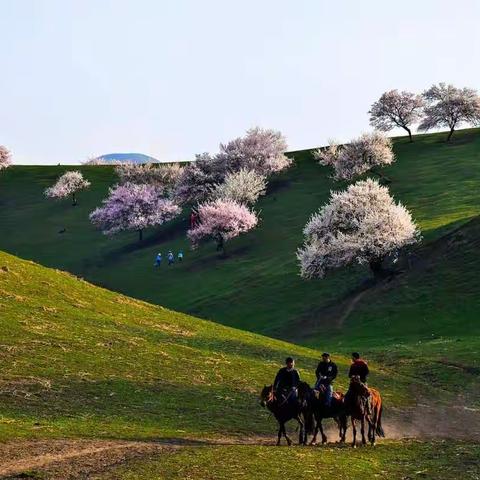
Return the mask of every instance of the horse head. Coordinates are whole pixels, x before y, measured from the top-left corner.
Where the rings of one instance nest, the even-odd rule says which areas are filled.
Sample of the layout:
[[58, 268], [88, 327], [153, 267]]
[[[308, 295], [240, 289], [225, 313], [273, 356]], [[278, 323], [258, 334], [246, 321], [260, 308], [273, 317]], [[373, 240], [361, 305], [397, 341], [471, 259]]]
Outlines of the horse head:
[[363, 383], [362, 383], [359, 375], [353, 375], [351, 378], [350, 382], [350, 386], [351, 390], [364, 397], [369, 396], [369, 390], [367, 386]]
[[275, 395], [274, 390], [272, 385], [267, 386], [265, 385], [261, 392], [260, 397], [260, 404], [263, 408], [264, 407], [269, 403], [273, 402], [275, 399]]
[[310, 398], [312, 390], [308, 383], [304, 382], [305, 381], [300, 381], [297, 387], [297, 395], [298, 401], [301, 407], [306, 407], [307, 404]]

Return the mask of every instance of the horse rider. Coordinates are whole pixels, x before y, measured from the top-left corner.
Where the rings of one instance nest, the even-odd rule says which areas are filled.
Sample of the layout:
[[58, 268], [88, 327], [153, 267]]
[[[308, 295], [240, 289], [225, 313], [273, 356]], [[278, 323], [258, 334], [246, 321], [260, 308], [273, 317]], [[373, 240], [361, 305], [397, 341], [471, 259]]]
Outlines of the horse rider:
[[368, 363], [362, 358], [358, 352], [352, 352], [352, 362], [349, 371], [348, 375], [350, 379], [357, 374], [360, 378], [360, 381], [365, 384], [367, 383], [367, 377], [369, 373]]
[[[353, 352], [351, 357], [352, 361], [348, 374], [351, 381], [353, 377], [358, 377], [361, 383], [367, 385], [367, 378], [369, 374], [369, 370], [367, 362], [362, 358], [358, 352]], [[370, 399], [368, 394], [364, 399], [364, 403], [367, 414], [370, 415], [371, 411]], [[344, 398], [344, 402], [348, 405], [351, 399], [351, 392], [350, 387]]]
[[317, 380], [315, 386], [315, 390], [321, 391], [322, 389], [324, 392], [324, 402], [325, 406], [330, 407], [333, 395], [333, 386], [332, 384], [336, 377], [337, 377], [338, 371], [337, 365], [332, 361], [329, 353], [326, 352], [322, 354], [322, 359], [319, 363], [317, 367], [315, 372]]
[[285, 361], [285, 366], [280, 369], [277, 374], [274, 381], [274, 387], [275, 391], [285, 396], [286, 401], [292, 402], [296, 400], [297, 394], [297, 388], [300, 381], [300, 377], [298, 372], [295, 368], [295, 360], [291, 357], [287, 357]]

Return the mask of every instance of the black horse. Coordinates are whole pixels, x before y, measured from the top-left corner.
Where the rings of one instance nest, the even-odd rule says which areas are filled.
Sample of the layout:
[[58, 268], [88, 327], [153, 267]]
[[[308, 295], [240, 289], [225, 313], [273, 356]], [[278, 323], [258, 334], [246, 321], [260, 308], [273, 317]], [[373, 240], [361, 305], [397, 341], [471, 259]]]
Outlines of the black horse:
[[277, 446], [280, 444], [282, 433], [290, 447], [292, 442], [286, 433], [285, 424], [289, 421], [293, 419], [297, 421], [300, 428], [299, 439], [299, 443], [305, 445], [307, 441], [307, 429], [311, 429], [310, 423], [310, 419], [304, 415], [304, 410], [298, 402], [290, 397], [293, 393], [277, 395], [272, 385], [263, 387], [260, 397], [260, 403], [263, 407], [267, 407], [274, 416], [279, 425]]
[[333, 418], [337, 424], [339, 431], [340, 442], [345, 442], [347, 426], [347, 416], [343, 400], [344, 396], [341, 392], [337, 392], [333, 395], [330, 407], [325, 405], [324, 395], [324, 391], [319, 391], [318, 393], [305, 382], [300, 382], [298, 386], [298, 400], [301, 408], [305, 411], [313, 415], [315, 422], [315, 426], [314, 435], [310, 444], [315, 445], [319, 430], [322, 436], [322, 444], [327, 442], [327, 438], [323, 430], [322, 421], [325, 418]]

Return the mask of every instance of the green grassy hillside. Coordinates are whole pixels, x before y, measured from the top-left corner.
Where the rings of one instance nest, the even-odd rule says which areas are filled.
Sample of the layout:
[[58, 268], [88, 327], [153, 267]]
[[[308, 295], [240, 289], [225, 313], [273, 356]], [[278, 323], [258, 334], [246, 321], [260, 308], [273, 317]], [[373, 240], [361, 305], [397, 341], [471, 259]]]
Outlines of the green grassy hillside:
[[[419, 264], [391, 286], [384, 289], [373, 299], [369, 296], [356, 298], [357, 288], [369, 275], [363, 268], [353, 268], [337, 272], [322, 281], [304, 281], [299, 276], [294, 253], [302, 240], [302, 229], [311, 214], [325, 202], [331, 189], [344, 187], [329, 178], [329, 171], [315, 163], [309, 151], [294, 152], [295, 164], [289, 171], [274, 178], [270, 185], [270, 194], [259, 202], [262, 220], [258, 229], [230, 243], [228, 258], [220, 258], [209, 244], [194, 252], [189, 252], [186, 239], [187, 215], [161, 228], [148, 231], [144, 242], [140, 245], [134, 233], [107, 238], [94, 230], [88, 222], [88, 213], [98, 205], [115, 179], [111, 167], [80, 167], [92, 184], [92, 189], [81, 194], [79, 207], [72, 208], [68, 201], [56, 203], [42, 197], [42, 192], [66, 167], [14, 167], [0, 174], [0, 248], [14, 254], [50, 266], [70, 271], [99, 285], [145, 300], [240, 328], [284, 338], [293, 338], [310, 343], [326, 333], [334, 339], [340, 323], [341, 338], [336, 339], [337, 348], [351, 349], [349, 339], [355, 339], [356, 345], [371, 348], [378, 336], [371, 331], [381, 329], [381, 336], [391, 342], [408, 342], [434, 337], [478, 334], [475, 316], [479, 306], [480, 282], [476, 281], [480, 261], [475, 252], [478, 228], [468, 226], [467, 240], [442, 251], [442, 261], [436, 261], [436, 246], [448, 232], [460, 227], [480, 213], [480, 129], [459, 131], [453, 142], [446, 145], [443, 134], [419, 135], [412, 145], [404, 138], [394, 139], [397, 162], [384, 172], [392, 181], [391, 190], [412, 212], [424, 235], [423, 251], [431, 260], [428, 267]], [[172, 267], [152, 268], [156, 251], [186, 250], [185, 262]], [[456, 299], [462, 293], [461, 308]], [[456, 327], [460, 322], [463, 329], [459, 332]]]
[[[85, 471], [95, 471], [89, 478], [120, 479], [182, 479], [189, 478], [230, 479], [279, 478], [286, 475], [305, 480], [317, 471], [338, 478], [410, 478], [421, 473], [422, 478], [448, 479], [462, 471], [462, 478], [476, 479], [479, 446], [473, 442], [443, 441], [384, 441], [375, 449], [368, 448], [353, 452], [349, 447], [295, 448], [289, 449], [258, 445], [259, 441], [273, 441], [275, 422], [258, 404], [258, 388], [270, 381], [283, 357], [288, 354], [296, 355], [302, 377], [309, 381], [320, 352], [195, 318], [102, 289], [66, 273], [46, 268], [0, 252], [0, 355], [2, 362], [0, 373], [0, 448], [10, 452], [16, 441], [24, 454], [15, 456], [23, 467], [8, 463], [20, 476], [7, 478], [87, 478]], [[442, 388], [434, 388], [420, 376], [415, 377], [380, 363], [372, 363], [371, 383], [381, 389], [387, 407], [384, 421], [387, 433], [394, 431], [393, 420], [403, 429], [420, 421], [407, 414], [409, 402], [420, 392], [434, 402], [444, 427], [445, 421], [439, 402], [453, 397]], [[94, 450], [81, 464], [58, 455], [58, 444], [44, 443], [44, 456], [29, 456], [27, 449], [54, 438], [58, 440], [76, 438], [91, 439], [99, 449], [98, 439], [121, 440], [141, 440], [145, 453], [110, 459], [106, 450], [99, 461]], [[345, 388], [346, 358], [335, 354], [341, 370], [338, 386]], [[158, 445], [153, 455], [146, 447]]]

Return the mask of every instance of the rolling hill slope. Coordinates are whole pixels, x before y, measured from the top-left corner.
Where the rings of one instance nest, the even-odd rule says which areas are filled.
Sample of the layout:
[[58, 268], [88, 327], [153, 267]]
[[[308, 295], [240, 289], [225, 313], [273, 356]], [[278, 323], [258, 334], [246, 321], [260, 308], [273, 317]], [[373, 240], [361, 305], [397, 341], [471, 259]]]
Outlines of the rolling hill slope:
[[[358, 267], [339, 271], [322, 281], [305, 281], [299, 278], [294, 252], [302, 240], [302, 229], [311, 214], [325, 202], [331, 189], [344, 187], [330, 179], [328, 170], [314, 162], [310, 151], [294, 152], [295, 166], [272, 180], [269, 195], [258, 204], [262, 219], [259, 229], [232, 242], [226, 259], [220, 258], [209, 245], [190, 253], [185, 236], [187, 214], [162, 228], [148, 231], [142, 244], [137, 243], [135, 234], [126, 234], [110, 239], [95, 231], [88, 222], [88, 213], [98, 205], [115, 179], [111, 167], [81, 167], [84, 174], [92, 183], [92, 189], [81, 194], [78, 207], [71, 209], [69, 202], [55, 203], [43, 198], [42, 191], [66, 168], [52, 167], [13, 167], [0, 175], [0, 248], [46, 265], [70, 271], [95, 283], [129, 295], [229, 325], [274, 336], [318, 344], [319, 331], [336, 341], [338, 348], [350, 349], [348, 335], [360, 346], [371, 348], [370, 328], [382, 328], [382, 335], [389, 342], [410, 342], [429, 337], [455, 334], [455, 314], [462, 325], [465, 316], [464, 334], [479, 334], [473, 319], [477, 310], [480, 287], [476, 278], [480, 263], [475, 253], [478, 229], [464, 224], [480, 214], [480, 129], [459, 131], [452, 144], [445, 144], [443, 133], [417, 136], [414, 145], [399, 137], [394, 143], [397, 162], [385, 170], [393, 194], [411, 210], [425, 235], [422, 250], [431, 259], [429, 271], [417, 264], [393, 284], [399, 288], [386, 288], [374, 299], [356, 295], [369, 273]], [[157, 251], [186, 250], [186, 261], [171, 268], [153, 269], [153, 259]], [[435, 261], [436, 250], [447, 234], [458, 228], [466, 228], [466, 241], [442, 252], [444, 261]], [[464, 294], [461, 309], [455, 310], [456, 296]], [[462, 261], [464, 249], [468, 262]]]
[[[301, 479], [311, 479], [312, 472], [321, 471], [340, 479], [403, 478], [421, 471], [437, 479], [448, 479], [462, 471], [462, 478], [475, 479], [479, 446], [476, 442], [455, 440], [457, 434], [475, 435], [480, 422], [467, 412], [441, 405], [444, 400], [450, 403], [456, 390], [434, 387], [414, 372], [402, 373], [381, 363], [371, 363], [371, 383], [381, 389], [387, 408], [384, 420], [387, 435], [395, 435], [395, 430], [417, 435], [421, 424], [428, 426], [423, 433], [430, 437], [449, 435], [455, 438], [447, 442], [427, 440], [384, 441], [375, 449], [368, 448], [357, 451], [332, 445], [319, 450], [302, 448], [285, 449], [272, 447], [275, 423], [258, 404], [258, 388], [270, 381], [285, 354], [296, 355], [302, 377], [310, 381], [320, 352], [201, 320], [102, 289], [66, 273], [49, 269], [0, 252], [0, 356], [2, 363], [0, 374], [0, 474], [1, 478], [73, 479], [82, 478], [125, 479], [244, 478], [277, 478], [287, 473]], [[419, 392], [433, 403], [416, 415], [412, 403]], [[335, 355], [341, 371], [338, 386], [345, 388], [346, 357]], [[434, 428], [427, 416], [437, 411]]]

